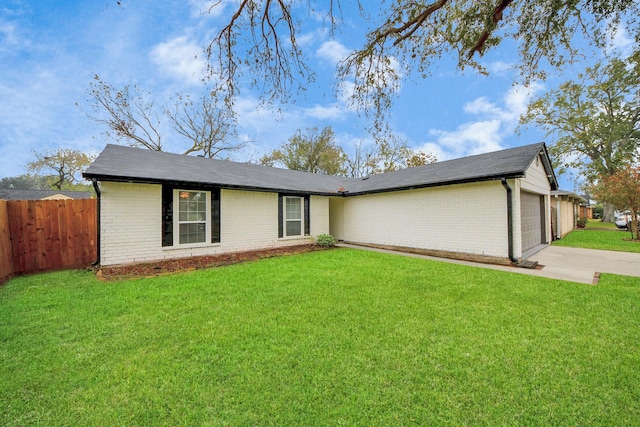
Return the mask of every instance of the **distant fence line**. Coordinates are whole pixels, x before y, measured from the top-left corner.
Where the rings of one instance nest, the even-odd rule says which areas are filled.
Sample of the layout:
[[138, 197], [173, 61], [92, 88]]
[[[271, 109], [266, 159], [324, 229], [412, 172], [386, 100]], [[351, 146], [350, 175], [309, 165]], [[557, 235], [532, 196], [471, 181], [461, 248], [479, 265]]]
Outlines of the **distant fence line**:
[[97, 246], [97, 199], [78, 199], [76, 200], [0, 200], [0, 283], [13, 275], [89, 266], [96, 260]]

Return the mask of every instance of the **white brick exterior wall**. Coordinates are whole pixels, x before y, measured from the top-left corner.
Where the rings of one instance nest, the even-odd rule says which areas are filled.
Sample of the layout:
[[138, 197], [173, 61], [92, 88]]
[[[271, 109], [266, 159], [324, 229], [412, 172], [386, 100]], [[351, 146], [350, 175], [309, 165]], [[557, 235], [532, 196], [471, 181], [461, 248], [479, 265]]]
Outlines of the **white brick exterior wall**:
[[161, 186], [140, 184], [124, 183], [102, 182], [100, 205], [101, 212], [100, 223], [100, 261], [102, 265], [108, 265], [129, 262], [157, 259], [161, 243]]
[[316, 237], [321, 234], [329, 234], [329, 198], [322, 196], [311, 196], [310, 201], [310, 220], [311, 224], [310, 231], [311, 236]]
[[330, 219], [329, 223], [330, 233], [336, 240], [344, 240], [344, 197], [334, 197], [329, 199], [329, 211]]
[[[309, 242], [309, 238], [278, 239], [278, 193], [231, 190], [221, 190], [221, 243], [194, 247], [162, 247], [161, 236], [161, 185], [101, 182], [101, 265], [109, 265], [203, 255], [208, 255], [294, 245]], [[311, 236], [329, 232], [329, 216], [328, 197], [312, 196], [310, 202]]]
[[454, 185], [423, 189], [384, 193], [345, 198], [343, 202], [344, 215], [343, 226], [343, 239], [352, 242], [399, 246], [457, 252], [479, 255], [502, 257], [508, 257], [506, 191], [498, 180], [489, 182]]

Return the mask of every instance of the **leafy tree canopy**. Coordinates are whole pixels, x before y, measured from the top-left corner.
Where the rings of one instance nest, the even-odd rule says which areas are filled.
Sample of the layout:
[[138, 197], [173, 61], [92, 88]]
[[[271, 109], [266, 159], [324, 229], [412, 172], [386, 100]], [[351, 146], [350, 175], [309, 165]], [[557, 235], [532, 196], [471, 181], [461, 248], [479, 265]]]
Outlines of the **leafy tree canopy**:
[[435, 155], [419, 151], [415, 151], [408, 148], [407, 143], [396, 135], [391, 135], [385, 140], [378, 140], [374, 145], [364, 147], [362, 143], [357, 144], [352, 156], [348, 156], [342, 148], [335, 142], [335, 135], [331, 127], [325, 127], [319, 133], [317, 128], [308, 128], [304, 134], [299, 129], [289, 141], [261, 158], [260, 163], [269, 166], [282, 166], [288, 169], [332, 175], [341, 175], [358, 178], [391, 171], [428, 164], [436, 161]]
[[396, 134], [389, 133], [385, 138], [377, 139], [372, 146], [363, 146], [362, 142], [356, 145], [353, 155], [347, 158], [347, 175], [355, 178], [364, 177], [381, 173], [393, 171], [410, 167], [422, 166], [431, 163], [436, 162], [437, 158], [434, 154], [421, 151], [416, 151], [409, 148], [406, 141]]
[[[415, 72], [423, 76], [428, 75], [437, 61], [445, 55], [456, 57], [459, 70], [469, 67], [485, 72], [478, 59], [487, 52], [497, 48], [507, 38], [518, 46], [520, 60], [517, 66], [524, 81], [544, 77], [546, 64], [558, 69], [580, 57], [581, 52], [575, 40], [583, 39], [593, 46], [604, 47], [608, 34], [624, 19], [630, 33], [640, 42], [637, 17], [640, 13], [640, 2], [629, 0], [575, 0], [569, 1], [547, 0], [524, 1], [508, 0], [479, 1], [473, 0], [393, 0], [378, 2], [358, 1], [357, 5], [364, 21], [371, 24], [365, 35], [365, 43], [340, 63], [338, 73], [341, 81], [353, 83], [353, 103], [368, 112], [373, 112], [378, 119], [387, 110], [400, 79]], [[216, 32], [207, 49], [211, 75], [222, 82], [231, 99], [237, 93], [239, 77], [247, 73], [268, 100], [286, 100], [295, 89], [302, 87], [314, 77], [304, 58], [303, 45], [298, 41], [301, 24], [311, 13], [322, 14], [330, 31], [348, 30], [350, 17], [343, 17], [342, 5], [346, 1], [334, 0], [323, 1], [240, 0], [223, 28]], [[220, 7], [221, 1], [211, 1], [210, 12]]]
[[53, 177], [29, 174], [25, 174], [13, 177], [5, 177], [0, 180], [0, 189], [32, 190], [45, 190], [50, 189], [49, 180]]
[[331, 175], [344, 175], [345, 171], [344, 166], [346, 156], [343, 150], [335, 141], [335, 135], [331, 127], [326, 127], [319, 132], [316, 127], [308, 128], [305, 135], [299, 130], [290, 138], [288, 143], [284, 143], [281, 147], [262, 157], [259, 163], [269, 166], [283, 166], [289, 169]]
[[640, 168], [628, 166], [613, 174], [602, 178], [595, 188], [595, 196], [602, 200], [624, 209], [628, 209], [631, 214], [631, 229], [635, 239], [640, 240], [640, 233], [637, 216], [640, 212]]
[[536, 125], [545, 131], [551, 142], [549, 151], [554, 161], [554, 166], [560, 174], [574, 168], [587, 183], [594, 182], [603, 177], [612, 175], [626, 166], [637, 161], [640, 153], [640, 51], [625, 60], [616, 59], [590, 67], [575, 80], [563, 83], [558, 89], [552, 90], [535, 100], [529, 105], [527, 113], [520, 119], [522, 123]]
[[48, 152], [43, 154], [34, 152], [36, 159], [28, 164], [28, 170], [37, 174], [43, 170], [53, 172], [52, 180], [49, 183], [51, 188], [59, 189], [68, 188], [81, 180], [80, 173], [92, 163], [94, 157], [74, 149], [59, 148], [53, 152]]

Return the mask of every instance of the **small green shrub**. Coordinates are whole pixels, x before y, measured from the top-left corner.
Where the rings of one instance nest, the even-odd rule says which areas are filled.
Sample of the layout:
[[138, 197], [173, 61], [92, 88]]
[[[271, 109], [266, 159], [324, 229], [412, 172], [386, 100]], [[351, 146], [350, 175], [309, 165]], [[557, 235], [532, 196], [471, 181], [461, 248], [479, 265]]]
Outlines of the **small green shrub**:
[[328, 247], [332, 247], [336, 245], [336, 241], [334, 237], [332, 235], [328, 234], [322, 234], [317, 236], [317, 242], [316, 242], [319, 246]]

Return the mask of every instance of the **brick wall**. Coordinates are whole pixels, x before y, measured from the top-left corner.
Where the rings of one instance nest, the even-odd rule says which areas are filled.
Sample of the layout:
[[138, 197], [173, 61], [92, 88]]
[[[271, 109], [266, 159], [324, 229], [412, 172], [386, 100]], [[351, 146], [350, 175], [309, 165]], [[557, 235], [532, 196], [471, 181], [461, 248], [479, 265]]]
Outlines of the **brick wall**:
[[352, 242], [428, 249], [500, 257], [508, 257], [506, 192], [499, 181], [482, 183], [464, 184], [344, 198], [344, 240]]
[[[190, 247], [161, 247], [161, 185], [102, 182], [101, 252], [101, 265], [107, 265], [234, 252], [294, 245], [310, 242], [310, 238], [278, 239], [278, 200], [277, 193], [233, 190], [221, 190], [221, 242], [217, 244], [208, 244]], [[328, 233], [328, 197], [312, 196], [311, 201], [311, 236]]]
[[101, 264], [106, 265], [157, 259], [161, 254], [161, 185], [102, 182], [101, 187], [101, 219], [100, 223], [101, 243]]
[[311, 210], [310, 213], [310, 219], [311, 223], [310, 232], [311, 236], [317, 236], [321, 234], [329, 234], [329, 198], [322, 196], [311, 196], [310, 201]]

